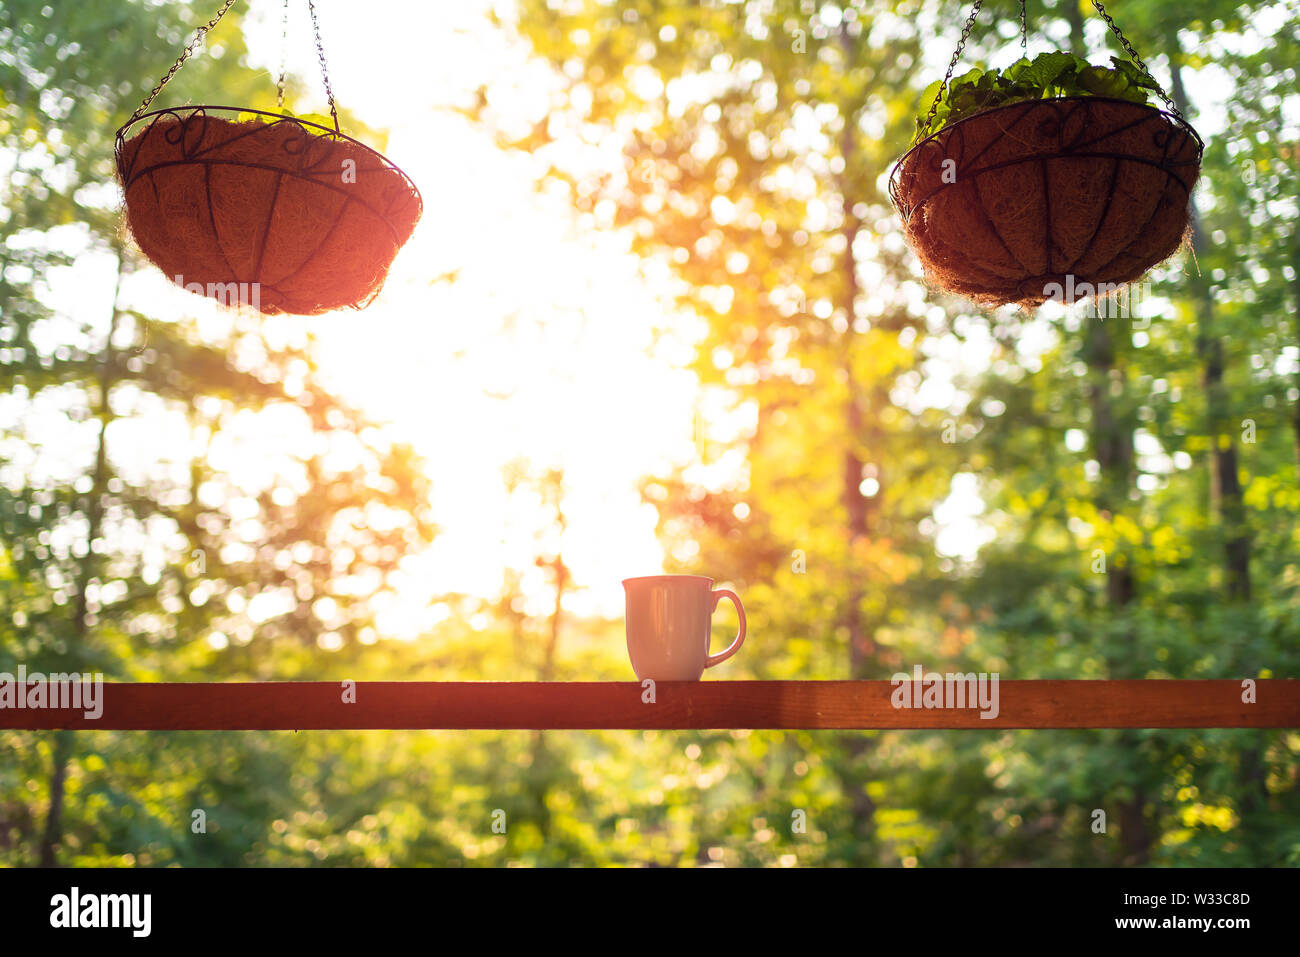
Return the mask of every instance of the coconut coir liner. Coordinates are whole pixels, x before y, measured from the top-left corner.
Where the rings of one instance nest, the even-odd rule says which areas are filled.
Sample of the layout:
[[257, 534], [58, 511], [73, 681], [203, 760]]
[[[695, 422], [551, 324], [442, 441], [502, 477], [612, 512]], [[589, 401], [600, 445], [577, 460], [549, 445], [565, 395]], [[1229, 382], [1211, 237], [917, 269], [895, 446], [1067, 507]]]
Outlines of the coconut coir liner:
[[332, 309], [365, 305], [377, 294], [395, 255], [414, 229], [422, 204], [410, 182], [378, 154], [345, 138], [313, 133], [294, 121], [228, 121], [199, 111], [185, 116], [170, 112], [159, 115], [139, 133], [118, 146], [118, 176], [124, 188], [128, 226], [141, 249], [170, 279], [181, 284], [259, 283], [254, 304], [262, 313], [318, 314]]
[[1121, 285], [1133, 281], [1174, 252], [1182, 242], [1188, 223], [1190, 193], [1199, 173], [1201, 146], [1194, 136], [1159, 111], [1143, 105], [1093, 98], [1028, 101], [992, 110], [957, 123], [922, 142], [900, 161], [893, 192], [906, 221], [906, 234], [932, 284], [986, 305], [1014, 303], [1032, 307], [1050, 297], [1045, 287], [1074, 277], [1073, 288], [1085, 283]]

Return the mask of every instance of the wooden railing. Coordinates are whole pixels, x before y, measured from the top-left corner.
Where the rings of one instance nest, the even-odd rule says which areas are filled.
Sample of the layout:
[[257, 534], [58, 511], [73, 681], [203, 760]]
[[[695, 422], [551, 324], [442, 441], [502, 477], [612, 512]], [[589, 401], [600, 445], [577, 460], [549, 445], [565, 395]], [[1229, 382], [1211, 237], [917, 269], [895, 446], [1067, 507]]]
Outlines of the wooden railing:
[[0, 707], [0, 728], [134, 730], [482, 729], [878, 729], [1263, 728], [1300, 727], [1300, 679], [1255, 680], [1251, 704], [1240, 680], [999, 680], [996, 717], [982, 717], [980, 708], [896, 708], [891, 700], [895, 686], [888, 681], [741, 681], [659, 682], [650, 693], [637, 682], [386, 682], [104, 683], [101, 716], [86, 718], [84, 709]]

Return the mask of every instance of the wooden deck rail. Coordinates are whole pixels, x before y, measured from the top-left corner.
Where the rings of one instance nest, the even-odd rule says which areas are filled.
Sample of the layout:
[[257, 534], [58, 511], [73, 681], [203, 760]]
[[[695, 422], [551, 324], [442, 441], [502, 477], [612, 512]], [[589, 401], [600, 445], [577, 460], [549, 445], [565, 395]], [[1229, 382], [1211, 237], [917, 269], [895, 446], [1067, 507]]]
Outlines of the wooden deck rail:
[[354, 703], [346, 703], [344, 682], [172, 683], [103, 683], [101, 717], [85, 718], [84, 709], [0, 707], [0, 728], [122, 730], [492, 729], [877, 729], [1300, 728], [1300, 679], [1255, 680], [1255, 703], [1243, 703], [1243, 682], [1236, 680], [1007, 680], [998, 682], [998, 714], [982, 719], [979, 708], [895, 708], [890, 700], [894, 687], [889, 681], [719, 681], [657, 683], [654, 704], [643, 701], [646, 692], [637, 682], [354, 682]]

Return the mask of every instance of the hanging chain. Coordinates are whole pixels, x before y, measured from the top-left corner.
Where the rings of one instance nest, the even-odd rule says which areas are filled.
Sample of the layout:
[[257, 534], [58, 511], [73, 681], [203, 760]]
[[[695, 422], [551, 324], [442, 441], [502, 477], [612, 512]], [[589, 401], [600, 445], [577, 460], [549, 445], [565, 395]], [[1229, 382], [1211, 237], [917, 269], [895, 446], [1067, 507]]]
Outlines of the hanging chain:
[[1169, 109], [1172, 114], [1185, 122], [1185, 119], [1164, 89], [1155, 79], [1146, 65], [1122, 31], [1105, 9], [1104, 5], [1098, 0], [1092, 0], [1094, 7], [1118, 39], [1123, 49], [1147, 79], [1151, 81], [1159, 95]]
[[1020, 16], [1021, 36], [1022, 57], [1027, 57], [1027, 23], [1026, 0], [1020, 0], [1019, 7]]
[[215, 27], [233, 5], [236, 0], [226, 0], [213, 18], [205, 24], [197, 28], [195, 35], [189, 44], [182, 52], [169, 71], [162, 77], [160, 81], [146, 97], [140, 106], [128, 121], [128, 125], [141, 117], [146, 111], [151, 103], [203, 41], [207, 33]]
[[336, 106], [329, 77], [315, 8], [313, 0], [308, 0], [308, 5], [311, 17], [322, 77], [336, 133], [340, 131]]
[[936, 94], [925, 121], [918, 129], [914, 142], [919, 142], [924, 136], [928, 135], [941, 100], [963, 51], [982, 5], [982, 0], [975, 0], [970, 14], [965, 24], [955, 51], [950, 62], [947, 72]]
[[284, 107], [287, 64], [287, 37], [289, 17], [289, 0], [284, 0], [282, 15], [282, 38], [279, 71], [277, 85], [277, 109], [283, 111]]

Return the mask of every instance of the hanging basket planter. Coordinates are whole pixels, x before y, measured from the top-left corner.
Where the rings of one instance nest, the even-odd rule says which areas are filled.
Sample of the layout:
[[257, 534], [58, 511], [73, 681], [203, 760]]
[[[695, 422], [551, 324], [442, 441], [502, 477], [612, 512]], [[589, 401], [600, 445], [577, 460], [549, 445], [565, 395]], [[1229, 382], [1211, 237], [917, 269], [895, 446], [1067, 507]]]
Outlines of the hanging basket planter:
[[[982, 4], [976, 0], [945, 78], [937, 86], [929, 115], [919, 122], [918, 142], [898, 161], [890, 176], [889, 192], [905, 226], [905, 236], [933, 286], [989, 307], [1015, 303], [1028, 309], [1050, 299], [1065, 303], [1112, 295], [1173, 254], [1188, 235], [1191, 194], [1199, 175], [1203, 144], [1195, 130], [1183, 119], [1099, 2], [1093, 4], [1121, 41], [1131, 60], [1112, 59], [1114, 67], [1098, 67], [1060, 51], [1020, 60], [1004, 72], [974, 70], [953, 81], [951, 76]], [[1145, 103], [1149, 92], [1159, 93], [1169, 107], [1167, 112]], [[1028, 43], [1023, 1], [1021, 5], [1022, 48]]]
[[[234, 3], [226, 0], [214, 18], [201, 27], [179, 58], [116, 136], [116, 171], [123, 191], [126, 223], [141, 251], [177, 285], [230, 306], [249, 307], [267, 315], [290, 314], [313, 315], [345, 307], [363, 308], [378, 294], [396, 254], [411, 235], [422, 211], [421, 195], [409, 177], [379, 153], [340, 131], [313, 2], [308, 1], [333, 128], [287, 114], [238, 107], [199, 105], [144, 112], [157, 95]], [[284, 72], [280, 71], [279, 104], [283, 110]]]
[[124, 191], [127, 223], [142, 252], [179, 286], [229, 303], [250, 306], [268, 315], [283, 313], [313, 315], [339, 308], [364, 306], [379, 292], [394, 257], [411, 234], [423, 210], [419, 192], [408, 177], [377, 152], [344, 135], [305, 120], [229, 107], [195, 106], [147, 113], [118, 131], [116, 155], [118, 177]]
[[1189, 197], [1199, 174], [1202, 147], [1199, 138], [1185, 121], [1149, 106], [1095, 96], [1028, 101], [1000, 107], [959, 121], [913, 147], [895, 167], [890, 184], [891, 196], [903, 219], [907, 239], [934, 285], [986, 305], [1037, 305], [1052, 297], [1069, 301], [1089, 295], [1102, 295], [1137, 279], [1178, 250], [1188, 227]]

